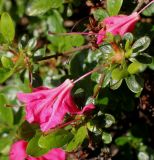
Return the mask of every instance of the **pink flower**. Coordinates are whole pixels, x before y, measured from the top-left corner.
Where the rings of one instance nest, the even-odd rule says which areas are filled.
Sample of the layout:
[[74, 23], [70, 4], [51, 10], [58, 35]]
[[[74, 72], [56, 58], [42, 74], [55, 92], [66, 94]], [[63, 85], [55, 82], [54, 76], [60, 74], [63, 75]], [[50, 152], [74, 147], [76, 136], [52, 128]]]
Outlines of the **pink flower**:
[[82, 114], [86, 111], [89, 110], [94, 109], [94, 106], [92, 105], [85, 106], [82, 111], [79, 110], [74, 102], [72, 97], [71, 95], [71, 91], [74, 85], [73, 81], [66, 79], [64, 83], [59, 86], [55, 88], [51, 89], [45, 87], [41, 87], [37, 88], [31, 93], [18, 93], [17, 98], [18, 96], [18, 99], [26, 104], [26, 120], [30, 123], [35, 122], [39, 124], [42, 131], [47, 131], [52, 128], [53, 128], [62, 123], [66, 114]]
[[27, 156], [26, 149], [28, 143], [26, 141], [22, 140], [15, 142], [11, 147], [9, 156], [10, 160], [26, 160], [24, 159], [29, 160], [65, 160], [66, 158], [66, 154], [63, 150], [59, 148], [53, 149], [47, 153], [40, 157], [34, 158], [36, 157], [32, 157], [28, 155]]
[[121, 15], [109, 17], [105, 18], [102, 22], [102, 23], [105, 27], [99, 31], [97, 39], [97, 44], [103, 43], [102, 42], [105, 37], [106, 37], [106, 33], [112, 33], [114, 35], [118, 35], [122, 36], [127, 32], [132, 32], [134, 29], [136, 23], [139, 19], [140, 18], [137, 12], [135, 12], [128, 16], [126, 15]]

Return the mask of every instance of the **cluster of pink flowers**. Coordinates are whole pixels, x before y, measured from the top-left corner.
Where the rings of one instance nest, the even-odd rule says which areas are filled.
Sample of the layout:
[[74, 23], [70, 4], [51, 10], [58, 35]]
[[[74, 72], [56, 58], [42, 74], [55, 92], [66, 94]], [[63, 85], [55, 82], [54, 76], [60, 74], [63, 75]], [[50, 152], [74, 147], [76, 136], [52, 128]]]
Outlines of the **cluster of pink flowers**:
[[34, 157], [27, 155], [26, 150], [27, 144], [29, 143], [25, 142], [27, 141], [21, 140], [16, 142], [11, 146], [10, 155], [9, 153], [10, 160], [65, 160], [66, 158], [66, 154], [63, 150], [59, 148], [53, 149], [47, 153], [43, 155], [40, 157]]

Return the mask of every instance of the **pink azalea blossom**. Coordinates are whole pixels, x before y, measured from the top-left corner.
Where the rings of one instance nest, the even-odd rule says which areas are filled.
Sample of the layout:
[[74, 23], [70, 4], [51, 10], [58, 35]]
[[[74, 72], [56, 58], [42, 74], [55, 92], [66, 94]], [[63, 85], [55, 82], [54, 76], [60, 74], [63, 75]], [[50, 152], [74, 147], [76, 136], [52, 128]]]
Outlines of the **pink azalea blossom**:
[[71, 95], [71, 91], [74, 85], [73, 81], [66, 79], [64, 83], [57, 87], [52, 89], [44, 87], [40, 87], [35, 89], [32, 93], [18, 93], [17, 96], [20, 101], [25, 103], [26, 105], [26, 119], [29, 123], [33, 123], [34, 122], [40, 124], [40, 127], [43, 132], [55, 127], [63, 122], [64, 118], [64, 117], [67, 113], [70, 114], [83, 114], [83, 113], [88, 111], [89, 110], [94, 109], [94, 105], [88, 105], [84, 107], [82, 111], [80, 111], [74, 102], [72, 97]]
[[65, 160], [66, 158], [66, 154], [63, 150], [59, 148], [53, 149], [47, 153], [43, 155], [40, 157], [32, 157], [28, 155], [27, 156], [26, 149], [28, 143], [26, 141], [22, 140], [19, 141], [15, 142], [11, 147], [9, 157], [10, 160], [26, 160], [24, 159], [29, 160]]
[[102, 43], [104, 38], [106, 37], [106, 33], [110, 33], [114, 35], [118, 35], [122, 36], [127, 32], [132, 32], [134, 29], [136, 23], [140, 18], [137, 12], [135, 12], [128, 16], [126, 15], [121, 15], [109, 17], [105, 18], [102, 22], [102, 23], [104, 26], [105, 27], [101, 29], [98, 34], [97, 40], [97, 44], [98, 44]]

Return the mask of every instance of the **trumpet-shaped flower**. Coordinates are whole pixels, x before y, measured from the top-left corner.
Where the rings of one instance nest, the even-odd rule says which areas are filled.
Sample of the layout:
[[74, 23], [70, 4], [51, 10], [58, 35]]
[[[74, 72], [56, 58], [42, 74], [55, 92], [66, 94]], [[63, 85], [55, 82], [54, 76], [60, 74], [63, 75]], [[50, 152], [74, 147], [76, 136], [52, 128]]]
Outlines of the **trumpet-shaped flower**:
[[102, 43], [104, 38], [105, 38], [107, 33], [110, 33], [114, 35], [119, 35], [123, 36], [126, 32], [132, 32], [134, 29], [136, 23], [139, 19], [140, 18], [137, 12], [135, 12], [128, 16], [126, 15], [121, 15], [109, 17], [105, 18], [102, 22], [102, 23], [104, 26], [105, 27], [101, 29], [98, 34], [97, 40], [97, 44], [98, 44]]
[[28, 155], [27, 156], [26, 149], [28, 143], [26, 141], [22, 140], [19, 141], [15, 142], [11, 147], [9, 156], [10, 160], [26, 160], [24, 159], [29, 160], [65, 160], [66, 158], [66, 154], [63, 150], [59, 148], [53, 149], [47, 153], [43, 155], [40, 157], [34, 158], [36, 157], [32, 157]]
[[58, 87], [51, 89], [45, 87], [41, 87], [37, 88], [31, 93], [18, 93], [18, 96], [17, 94], [18, 99], [26, 104], [26, 120], [30, 123], [36, 123], [40, 124], [40, 127], [43, 132], [55, 127], [63, 122], [64, 118], [64, 117], [67, 113], [70, 114], [82, 114], [86, 111], [93, 109], [95, 108], [92, 104], [90, 105], [85, 106], [82, 111], [79, 110], [74, 102], [72, 97], [71, 95], [71, 91], [74, 85], [73, 81], [72, 81], [68, 79], [65, 82]]

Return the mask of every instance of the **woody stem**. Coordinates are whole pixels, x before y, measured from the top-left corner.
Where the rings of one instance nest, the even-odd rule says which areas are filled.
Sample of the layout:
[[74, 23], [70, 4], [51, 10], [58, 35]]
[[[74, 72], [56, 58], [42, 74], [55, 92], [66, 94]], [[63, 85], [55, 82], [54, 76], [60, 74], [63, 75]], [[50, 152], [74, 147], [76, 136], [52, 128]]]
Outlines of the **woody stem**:
[[140, 0], [138, 4], [134, 10], [133, 11], [133, 12], [137, 12], [142, 6], [144, 4], [144, 0]]
[[58, 53], [55, 55], [47, 56], [35, 59], [37, 60], [35, 61], [42, 61], [47, 60], [53, 58], [58, 58], [60, 56], [66, 57], [70, 54], [74, 52], [79, 51], [90, 48], [91, 46], [91, 44], [86, 44], [88, 45], [85, 45], [71, 49], [71, 50], [63, 52], [64, 53]]

